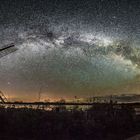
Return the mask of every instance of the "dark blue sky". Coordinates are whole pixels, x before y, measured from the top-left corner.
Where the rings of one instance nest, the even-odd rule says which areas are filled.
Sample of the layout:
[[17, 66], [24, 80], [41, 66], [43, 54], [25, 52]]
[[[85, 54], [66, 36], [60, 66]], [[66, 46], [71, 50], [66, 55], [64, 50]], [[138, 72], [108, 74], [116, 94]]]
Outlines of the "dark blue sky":
[[129, 34], [131, 37], [131, 34], [138, 36], [136, 35], [139, 35], [140, 28], [139, 30], [140, 16], [140, 1], [138, 0], [76, 0], [72, 1], [64, 0], [25, 0], [21, 1], [17, 0], [4, 0], [6, 1], [1, 1], [0, 7], [0, 11], [1, 17], [0, 15], [1, 24], [10, 24], [8, 23], [15, 24], [23, 24], [21, 23], [28, 25], [30, 21], [35, 22], [36, 16], [40, 16], [40, 18], [42, 18], [41, 16], [45, 16], [49, 17], [52, 16], [56, 17], [56, 22], [60, 22], [62, 20], [67, 20], [75, 17], [77, 20], [74, 22], [81, 22], [84, 24], [90, 25], [92, 27], [100, 28], [97, 30], [103, 29], [100, 30], [110, 30], [115, 32], [117, 31], [122, 33], [122, 29], [125, 34]]

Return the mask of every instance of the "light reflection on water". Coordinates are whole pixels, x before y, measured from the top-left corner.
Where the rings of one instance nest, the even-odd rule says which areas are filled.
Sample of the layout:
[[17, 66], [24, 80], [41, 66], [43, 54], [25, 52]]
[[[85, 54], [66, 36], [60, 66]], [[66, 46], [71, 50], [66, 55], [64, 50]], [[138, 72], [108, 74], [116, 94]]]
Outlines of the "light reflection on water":
[[140, 108], [135, 108], [136, 115], [140, 115]]
[[[19, 104], [21, 105], [15, 104], [17, 105], [12, 104], [8, 104], [4, 105], [5, 104], [0, 104], [0, 108], [2, 108], [13, 109], [11, 108], [15, 109], [13, 108], [19, 109], [17, 108], [22, 109], [41, 109], [47, 111], [55, 111], [53, 110], [62, 112], [65, 111], [71, 111], [75, 110], [84, 111], [90, 108], [92, 106], [88, 106], [84, 105], [86, 106], [80, 105], [23, 105]], [[134, 108], [135, 112], [136, 115], [140, 115], [140, 108], [138, 107], [136, 107]]]
[[13, 108], [19, 109], [17, 108], [26, 109], [42, 109], [47, 111], [51, 111], [59, 109], [59, 110], [64, 111], [68, 111], [77, 110], [82, 111], [86, 110], [92, 106], [88, 106], [84, 105], [86, 106], [80, 105], [21, 105], [15, 104], [17, 105], [11, 104], [5, 104], [7, 105], [1, 104], [0, 107], [3, 108], [8, 108], [6, 109], [10, 108], [8, 109]]

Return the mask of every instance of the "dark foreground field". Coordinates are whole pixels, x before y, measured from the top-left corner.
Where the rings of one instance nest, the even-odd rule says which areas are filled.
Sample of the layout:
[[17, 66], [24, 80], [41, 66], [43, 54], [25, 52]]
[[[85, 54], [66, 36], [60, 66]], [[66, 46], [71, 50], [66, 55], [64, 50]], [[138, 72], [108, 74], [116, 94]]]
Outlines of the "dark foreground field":
[[135, 115], [134, 109], [130, 107], [112, 108], [112, 106], [109, 105], [105, 106], [95, 106], [85, 111], [74, 109], [68, 112], [63, 106], [62, 110], [61, 107], [56, 109], [52, 111], [48, 111], [36, 109], [22, 108], [17, 109], [15, 108], [8, 108], [6, 109], [3, 107], [0, 108], [0, 140], [59, 140], [115, 140], [123, 140], [136, 134], [140, 133], [140, 122], [139, 117]]

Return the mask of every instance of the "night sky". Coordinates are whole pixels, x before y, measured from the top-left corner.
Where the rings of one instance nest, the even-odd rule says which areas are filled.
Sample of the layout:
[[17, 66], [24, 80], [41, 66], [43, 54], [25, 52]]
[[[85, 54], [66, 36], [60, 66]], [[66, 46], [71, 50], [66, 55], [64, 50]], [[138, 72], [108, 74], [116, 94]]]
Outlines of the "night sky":
[[49, 98], [53, 99], [62, 98], [71, 98], [75, 96], [82, 97], [88, 97], [96, 95], [127, 94], [140, 94], [140, 46], [140, 0], [58, 0], [5, 0], [0, 2], [0, 36], [1, 46], [13, 42], [18, 49], [18, 51], [1, 58], [0, 61], [0, 88], [5, 94], [5, 95], [13, 100], [37, 100], [39, 91], [41, 88], [42, 98], [44, 99]]

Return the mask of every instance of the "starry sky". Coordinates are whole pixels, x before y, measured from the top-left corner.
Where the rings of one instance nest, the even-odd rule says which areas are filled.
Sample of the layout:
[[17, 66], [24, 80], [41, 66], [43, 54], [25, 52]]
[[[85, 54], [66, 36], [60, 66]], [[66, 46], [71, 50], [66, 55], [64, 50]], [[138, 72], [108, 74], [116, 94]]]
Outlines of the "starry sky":
[[48, 98], [55, 99], [63, 97], [64, 98], [71, 98], [75, 96], [82, 97], [88, 97], [96, 95], [127, 94], [140, 94], [140, 40], [139, 42], [140, 34], [140, 0], [58, 0], [6, 0], [0, 2], [0, 36], [1, 46], [13, 42], [18, 49], [17, 51], [0, 59], [0, 88], [10, 100], [37, 100], [39, 91], [41, 90], [42, 98], [44, 99]]

